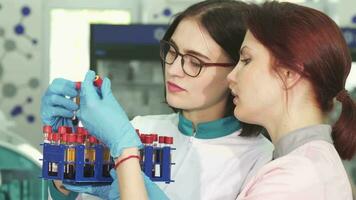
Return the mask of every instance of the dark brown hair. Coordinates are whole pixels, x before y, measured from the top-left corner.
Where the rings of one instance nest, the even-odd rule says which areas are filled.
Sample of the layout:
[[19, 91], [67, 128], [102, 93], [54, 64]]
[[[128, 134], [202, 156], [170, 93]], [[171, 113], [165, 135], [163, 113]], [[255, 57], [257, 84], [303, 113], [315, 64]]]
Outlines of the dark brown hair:
[[[243, 41], [246, 31], [245, 24], [243, 20], [243, 15], [247, 12], [249, 5], [240, 1], [226, 0], [209, 0], [200, 2], [189, 7], [184, 11], [176, 15], [173, 21], [170, 25], [165, 34], [163, 40], [169, 41], [180, 22], [187, 17], [192, 17], [198, 20], [204, 27], [215, 41], [228, 55], [232, 62], [237, 63], [239, 60], [239, 50]], [[241, 122], [242, 126], [242, 131], [241, 136], [247, 136], [258, 135], [263, 129], [261, 126], [247, 124]], [[233, 115], [234, 105], [232, 100], [234, 96], [230, 95], [228, 99], [225, 116], [229, 116]], [[180, 110], [175, 108], [171, 108], [176, 112]], [[162, 67], [164, 72], [164, 64], [162, 61]]]

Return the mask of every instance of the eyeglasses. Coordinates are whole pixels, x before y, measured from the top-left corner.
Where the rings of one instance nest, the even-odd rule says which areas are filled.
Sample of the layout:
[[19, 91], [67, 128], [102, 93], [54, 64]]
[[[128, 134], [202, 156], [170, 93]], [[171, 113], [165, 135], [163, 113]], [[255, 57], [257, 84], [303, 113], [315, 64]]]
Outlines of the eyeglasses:
[[182, 57], [181, 61], [181, 65], [183, 72], [189, 76], [193, 77], [197, 77], [200, 73], [202, 69], [202, 67], [229, 67], [237, 65], [234, 63], [207, 63], [192, 55], [188, 54], [183, 54], [179, 52], [177, 48], [173, 43], [164, 40], [160, 40], [160, 57], [164, 63], [172, 65], [179, 55], [180, 56]]

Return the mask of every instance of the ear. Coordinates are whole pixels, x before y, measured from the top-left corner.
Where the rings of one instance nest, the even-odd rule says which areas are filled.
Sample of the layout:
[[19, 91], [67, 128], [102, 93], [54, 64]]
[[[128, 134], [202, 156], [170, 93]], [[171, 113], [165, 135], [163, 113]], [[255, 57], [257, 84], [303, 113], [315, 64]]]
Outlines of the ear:
[[302, 76], [300, 72], [285, 68], [283, 68], [280, 70], [280, 74], [283, 80], [284, 89], [287, 90], [293, 87], [300, 81]]

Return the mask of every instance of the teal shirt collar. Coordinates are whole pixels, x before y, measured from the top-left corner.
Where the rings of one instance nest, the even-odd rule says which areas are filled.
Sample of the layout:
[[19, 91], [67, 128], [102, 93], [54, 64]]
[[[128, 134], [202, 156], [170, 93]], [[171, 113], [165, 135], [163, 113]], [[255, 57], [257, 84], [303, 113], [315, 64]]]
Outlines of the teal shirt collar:
[[218, 119], [218, 120], [207, 122], [197, 124], [195, 136], [194, 134], [193, 123], [189, 120], [182, 115], [184, 114], [179, 113], [179, 117], [178, 128], [184, 135], [189, 136], [194, 136], [195, 138], [204, 139], [211, 139], [226, 136], [233, 133], [241, 128], [240, 122], [233, 116]]

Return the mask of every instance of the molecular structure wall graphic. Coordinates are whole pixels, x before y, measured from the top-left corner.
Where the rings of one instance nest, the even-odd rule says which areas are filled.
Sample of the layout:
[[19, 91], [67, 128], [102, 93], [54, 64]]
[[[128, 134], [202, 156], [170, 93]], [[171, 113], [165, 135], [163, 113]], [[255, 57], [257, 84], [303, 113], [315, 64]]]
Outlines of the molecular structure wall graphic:
[[[3, 43], [2, 50], [0, 48], [0, 107], [2, 102], [7, 100], [13, 102], [14, 104], [10, 110], [8, 111], [11, 117], [16, 118], [20, 116], [24, 116], [29, 124], [35, 122], [35, 118], [34, 114], [26, 113], [25, 106], [33, 102], [33, 98], [29, 95], [21, 102], [17, 102], [13, 99], [21, 92], [21, 89], [26, 88], [35, 89], [39, 88], [40, 82], [38, 78], [34, 77], [29, 77], [29, 80], [22, 80], [26, 83], [10, 82], [4, 82], [4, 78], [6, 71], [6, 66], [3, 65], [4, 61], [9, 54], [14, 53], [26, 59], [30, 62], [34, 55], [30, 52], [26, 52], [20, 49], [17, 44], [17, 41], [13, 39], [9, 39], [8, 35], [14, 34], [18, 37], [22, 37], [29, 41], [34, 47], [38, 44], [38, 40], [28, 35], [25, 25], [24, 26], [25, 19], [31, 15], [31, 8], [28, 6], [22, 6], [16, 11], [21, 15], [19, 22], [14, 25], [12, 30], [7, 30], [0, 24], [0, 39]], [[5, 6], [0, 3], [0, 12], [4, 11]]]
[[161, 13], [157, 13], [153, 14], [153, 16], [155, 19], [161, 16], [166, 17], [168, 18], [172, 16], [172, 14], [173, 14], [171, 9], [170, 8], [166, 8], [162, 10]]

